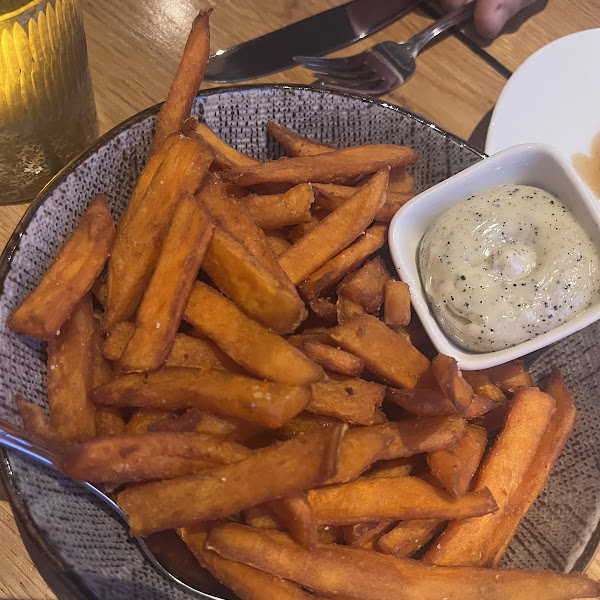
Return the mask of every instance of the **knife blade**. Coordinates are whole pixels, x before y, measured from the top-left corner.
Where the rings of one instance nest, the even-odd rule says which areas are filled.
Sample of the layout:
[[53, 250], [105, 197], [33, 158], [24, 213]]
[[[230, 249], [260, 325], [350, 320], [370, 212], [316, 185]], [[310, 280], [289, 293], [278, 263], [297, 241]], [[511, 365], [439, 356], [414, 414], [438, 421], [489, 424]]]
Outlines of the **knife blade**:
[[211, 82], [231, 83], [250, 80], [296, 66], [291, 57], [299, 55], [324, 55], [347, 46], [384, 28], [412, 10], [420, 0], [354, 0], [347, 3], [322, 12], [267, 34], [211, 55], [204, 80]]

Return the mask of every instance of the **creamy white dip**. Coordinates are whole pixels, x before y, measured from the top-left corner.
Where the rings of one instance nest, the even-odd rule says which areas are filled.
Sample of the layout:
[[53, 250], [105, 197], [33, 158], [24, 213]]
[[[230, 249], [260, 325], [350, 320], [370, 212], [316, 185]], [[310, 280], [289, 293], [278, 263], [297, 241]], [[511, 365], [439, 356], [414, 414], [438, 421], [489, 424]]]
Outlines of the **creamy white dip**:
[[589, 307], [599, 294], [599, 272], [600, 262], [598, 251], [587, 234], [571, 213], [558, 199], [542, 189], [521, 185], [495, 187], [458, 203], [439, 216], [426, 232], [420, 244], [419, 264], [422, 283], [437, 321], [449, 337], [465, 349], [480, 352], [493, 351], [512, 346], [551, 330]]

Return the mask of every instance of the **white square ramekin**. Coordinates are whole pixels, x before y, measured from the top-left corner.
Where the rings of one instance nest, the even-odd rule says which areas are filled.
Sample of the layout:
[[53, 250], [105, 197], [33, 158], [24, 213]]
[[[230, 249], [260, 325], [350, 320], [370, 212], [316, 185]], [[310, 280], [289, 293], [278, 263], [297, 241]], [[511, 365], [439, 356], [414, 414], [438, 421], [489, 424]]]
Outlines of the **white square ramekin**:
[[448, 338], [437, 322], [430, 308], [421, 282], [418, 265], [418, 252], [420, 241], [428, 228], [438, 216], [451, 206], [475, 194], [496, 186], [507, 184], [531, 185], [542, 188], [555, 195], [567, 206], [598, 248], [600, 248], [600, 204], [586, 190], [565, 158], [551, 146], [540, 144], [525, 144], [506, 149], [468, 168], [413, 198], [393, 218], [389, 231], [389, 245], [392, 258], [401, 280], [410, 286], [412, 304], [427, 333], [438, 352], [454, 357], [461, 369], [472, 370], [487, 368], [521, 357], [551, 344], [587, 326], [600, 318], [600, 297], [583, 312], [552, 330], [509, 348], [491, 352], [476, 353], [462, 349]]

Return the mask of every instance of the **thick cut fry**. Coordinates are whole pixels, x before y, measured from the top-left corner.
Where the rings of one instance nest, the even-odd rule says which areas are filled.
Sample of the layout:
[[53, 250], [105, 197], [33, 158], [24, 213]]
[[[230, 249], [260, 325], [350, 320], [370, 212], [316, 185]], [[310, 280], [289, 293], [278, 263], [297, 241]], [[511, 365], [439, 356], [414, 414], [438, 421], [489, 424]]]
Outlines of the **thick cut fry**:
[[465, 412], [464, 417], [468, 420], [472, 420], [486, 415], [492, 411], [497, 412], [494, 409], [505, 411], [506, 406], [506, 402], [502, 404], [487, 396], [477, 394], [473, 396], [471, 403]]
[[354, 318], [366, 314], [364, 307], [360, 304], [341, 294], [337, 297], [336, 306], [336, 310], [337, 322], [341, 325], [346, 324]]
[[364, 361], [361, 359], [347, 352], [322, 343], [315, 340], [306, 339], [300, 344], [300, 349], [313, 361], [330, 371], [346, 375], [358, 377], [361, 373], [364, 367]]
[[370, 315], [364, 315], [354, 318], [349, 322], [332, 329], [330, 334], [333, 340], [342, 348], [358, 356], [364, 360], [368, 369], [391, 383], [404, 388], [411, 388], [415, 386], [420, 377], [429, 367], [429, 360], [411, 345], [375, 317]]
[[[337, 468], [340, 440], [346, 427], [341, 426], [311, 433], [255, 451], [247, 459], [188, 477], [142, 485], [127, 489], [119, 494], [117, 501], [128, 517], [132, 535], [145, 535], [153, 532], [224, 517], [264, 502], [292, 495], [302, 490], [316, 486], [334, 474]], [[267, 473], [277, 473], [277, 477], [267, 477]]]
[[411, 310], [409, 286], [405, 282], [394, 280], [389, 280], [385, 282], [384, 295], [384, 321], [389, 327], [404, 326], [410, 324]]
[[526, 513], [545, 485], [552, 469], [571, 433], [575, 423], [576, 412], [572, 395], [563, 383], [561, 375], [555, 370], [552, 374], [546, 390], [556, 401], [556, 409], [551, 419], [549, 426], [543, 435], [534, 457], [527, 472], [523, 477], [522, 481], [510, 502], [503, 516], [490, 537], [482, 554], [482, 562], [487, 566], [496, 566], [502, 557], [517, 529], [519, 523]]
[[497, 500], [499, 510], [496, 514], [474, 519], [468, 519], [450, 523], [438, 539], [438, 543], [427, 552], [424, 558], [429, 564], [446, 565], [480, 565], [484, 563], [482, 552], [491, 536], [506, 512], [533, 460], [540, 442], [551, 420], [555, 404], [554, 399], [536, 388], [522, 388], [518, 389], [514, 396], [502, 431], [484, 460], [478, 475], [474, 490], [489, 489]]
[[147, 376], [140, 374], [132, 374], [119, 377], [93, 390], [91, 395], [94, 401], [100, 405], [145, 407], [175, 410], [196, 407], [213, 412], [224, 417], [232, 417], [271, 427], [279, 427], [306, 407], [311, 396], [307, 388], [276, 382], [263, 381], [239, 375], [235, 375], [214, 369], [171, 368], [158, 371]]
[[495, 404], [502, 404], [506, 403], [506, 396], [500, 388], [492, 383], [484, 371], [465, 371], [461, 373], [465, 380], [472, 387], [475, 394], [481, 396], [485, 396], [494, 401]]
[[290, 129], [274, 121], [268, 121], [266, 124], [267, 131], [281, 144], [289, 155], [293, 157], [302, 156], [313, 156], [327, 152], [331, 152], [334, 148], [326, 144], [309, 139]]
[[[126, 434], [137, 434], [146, 433], [152, 425], [168, 422], [174, 417], [173, 413], [170, 411], [157, 408], [139, 408], [133, 412], [126, 426]], [[101, 406], [100, 409], [105, 408], [115, 408], [117, 407], [106, 406], [108, 407]]]
[[487, 375], [491, 382], [505, 392], [512, 393], [516, 391], [520, 386], [531, 387], [533, 383], [532, 379], [524, 364], [520, 361], [517, 360], [490, 368], [486, 369], [482, 372]]
[[292, 333], [306, 317], [307, 313], [303, 302], [296, 291], [273, 274], [250, 254], [242, 244], [221, 228], [217, 228], [202, 264], [202, 270], [208, 274], [219, 290], [229, 297], [246, 314], [263, 325], [279, 333]]
[[190, 292], [205, 254], [213, 235], [213, 225], [205, 209], [197, 203], [192, 195], [184, 195], [177, 206], [156, 266], [137, 312], [135, 332], [126, 347], [121, 358], [121, 369], [126, 372], [152, 371], [160, 366], [171, 349]]
[[366, 231], [350, 246], [329, 260], [306, 279], [299, 287], [302, 296], [307, 300], [312, 300], [332, 288], [350, 272], [357, 268], [367, 257], [382, 247], [385, 241], [387, 226], [375, 224]]
[[346, 379], [341, 381], [327, 380], [311, 384], [311, 400], [307, 407], [308, 411], [318, 414], [333, 417], [352, 424], [371, 425], [382, 421], [381, 415], [379, 411], [385, 395], [385, 386], [373, 382], [369, 382], [359, 379]]
[[448, 447], [431, 452], [427, 457], [427, 463], [432, 473], [451, 495], [457, 498], [462, 497], [468, 490], [472, 479], [479, 465], [487, 444], [487, 432], [483, 428], [470, 424], [464, 437]]
[[238, 201], [242, 204], [250, 216], [258, 226], [264, 229], [274, 229], [291, 225], [310, 222], [311, 218], [310, 208], [314, 200], [314, 194], [309, 183], [296, 186], [282, 194], [248, 196]]
[[360, 547], [368, 549], [375, 549], [378, 537], [392, 526], [394, 522], [385, 520], [378, 523], [363, 523], [344, 527], [344, 538], [347, 545], [355, 547]]
[[184, 527], [177, 532], [193, 553], [200, 564], [205, 568], [219, 581], [231, 589], [239, 597], [244, 600], [314, 600], [314, 596], [302, 590], [300, 586], [294, 583], [234, 561], [223, 558], [216, 553], [206, 549], [205, 545], [208, 533], [208, 528], [206, 524]]
[[430, 452], [436, 449], [443, 448], [455, 442], [464, 436], [466, 432], [467, 424], [465, 420], [454, 416], [440, 417], [422, 418], [391, 422], [373, 426], [369, 429], [392, 436], [392, 441], [386, 448], [380, 458], [382, 460], [389, 460], [404, 457], [408, 457], [425, 452]]
[[313, 512], [304, 492], [302, 492], [290, 497], [270, 501], [266, 503], [266, 507], [275, 515], [277, 519], [299, 544], [310, 550], [316, 548], [318, 544], [318, 526]]
[[308, 302], [312, 312], [318, 317], [330, 323], [337, 323], [338, 320], [337, 305], [330, 301], [324, 298], [316, 298]]
[[23, 429], [37, 441], [41, 446], [60, 447], [64, 446], [64, 441], [60, 434], [50, 426], [49, 419], [42, 407], [27, 400], [21, 396], [17, 395], [15, 399], [23, 424]]
[[411, 164], [417, 161], [418, 154], [405, 146], [383, 145], [374, 145], [356, 146], [307, 157], [298, 157], [264, 163], [255, 166], [231, 168], [222, 172], [221, 176], [225, 181], [246, 186], [264, 183], [289, 183], [296, 184], [308, 182], [329, 183], [344, 183], [374, 173], [383, 169]]
[[38, 285], [12, 314], [7, 319], [8, 327], [18, 333], [23, 333], [42, 340], [51, 341], [56, 337], [77, 304], [91, 288], [94, 282], [101, 272], [108, 257], [115, 234], [115, 227], [104, 195], [98, 195], [93, 200], [74, 231], [62, 246], [55, 260]]
[[463, 377], [455, 359], [442, 354], [438, 354], [431, 363], [431, 367], [432, 373], [440, 388], [456, 408], [458, 414], [463, 415], [471, 404], [473, 396], [473, 390]]
[[355, 273], [346, 278], [338, 288], [338, 295], [342, 295], [361, 305], [367, 313], [376, 313], [382, 305], [384, 298], [384, 289], [386, 284], [389, 280], [390, 276], [381, 257], [378, 257], [368, 262]]
[[[342, 422], [336, 419], [306, 412], [303, 412], [288, 421], [284, 426], [278, 429], [275, 433], [277, 438], [283, 440], [317, 430], [337, 425]], [[345, 435], [344, 440], [347, 440]], [[347, 435], [351, 433], [349, 431]]]
[[442, 391], [438, 389], [423, 389], [419, 388], [411, 389], [404, 389], [388, 388], [386, 394], [386, 398], [414, 415], [425, 417], [446, 416], [457, 414], [456, 406], [452, 403]]
[[242, 313], [233, 303], [209, 286], [200, 282], [196, 282], [189, 299], [183, 318], [216, 343], [226, 354], [252, 374], [272, 380], [299, 385], [305, 385], [323, 378], [323, 370], [281, 337], [271, 332]]
[[228, 464], [242, 460], [251, 454], [251, 450], [234, 442], [219, 440], [207, 435], [196, 433], [151, 432], [96, 440], [67, 447], [62, 457], [61, 470], [69, 476], [75, 479], [97, 482], [125, 483], [174, 478], [187, 475], [222, 464]]
[[291, 227], [287, 232], [287, 239], [292, 244], [296, 242], [315, 229], [327, 214], [319, 212], [313, 211], [310, 222], [302, 223]]
[[309, 551], [296, 544], [284, 532], [256, 530], [244, 525], [228, 523], [212, 528], [205, 547], [218, 553], [222, 556], [257, 568], [277, 576], [292, 580], [324, 595], [342, 594], [365, 600], [475, 600], [568, 600], [578, 598], [594, 597], [600, 594], [600, 584], [581, 574], [536, 573], [524, 571], [483, 569], [467, 567], [433, 567], [414, 560], [399, 559], [376, 552], [329, 544], [319, 546], [315, 551]]
[[436, 535], [440, 532], [444, 525], [444, 521], [437, 519], [416, 519], [401, 522], [395, 527], [388, 532], [380, 536], [377, 541], [377, 545], [380, 550], [397, 558], [403, 558], [410, 557], [424, 546]]
[[299, 240], [288, 250], [279, 256], [279, 263], [290, 279], [294, 284], [298, 284], [355, 240], [371, 223], [375, 214], [385, 199], [385, 191], [388, 176], [386, 171], [380, 171], [365, 184], [341, 207], [326, 217], [311, 231]]
[[485, 488], [466, 495], [459, 499], [452, 498], [447, 492], [435, 488], [418, 477], [361, 479], [349, 483], [331, 486], [309, 491], [307, 497], [319, 524], [338, 525], [348, 525], [360, 523], [377, 522], [384, 520], [402, 520], [431, 518], [444, 519], [461, 519], [489, 514], [496, 511], [497, 506], [491, 493]]
[[390, 170], [389, 192], [403, 193], [407, 193], [412, 191], [414, 187], [414, 177], [403, 167], [399, 167]]
[[422, 467], [419, 464], [421, 457], [417, 457], [419, 460], [413, 459], [413, 457], [409, 457], [407, 458], [403, 458], [381, 461], [376, 464], [365, 476], [371, 478], [401, 477], [410, 475], [427, 466], [424, 463]]
[[97, 438], [117, 436], [124, 435], [126, 432], [126, 424], [120, 409], [116, 407], [96, 407], [95, 416], [95, 420], [96, 434]]
[[94, 314], [94, 328], [91, 347], [92, 359], [92, 389], [111, 379], [114, 375], [112, 367], [105, 359], [102, 353], [103, 340], [99, 321]]
[[291, 243], [288, 241], [283, 232], [275, 231], [269, 231], [265, 232], [268, 243], [275, 255], [279, 255], [291, 247]]
[[[164, 239], [169, 228], [177, 203], [183, 193], [194, 193], [213, 159], [212, 151], [196, 140], [174, 134], [172, 143], [166, 144], [163, 150], [155, 156], [162, 159], [151, 182], [146, 186], [145, 193], [140, 194], [135, 189], [132, 199], [119, 223], [108, 266], [108, 298], [103, 320], [103, 329], [108, 332], [117, 323], [132, 319], [156, 265]], [[143, 173], [138, 186], [145, 182]]]
[[91, 294], [87, 293], [77, 304], [72, 314], [62, 327], [61, 333], [48, 344], [47, 393], [49, 402], [50, 424], [66, 441], [86, 441], [95, 438], [95, 407], [88, 397], [92, 386], [94, 318], [93, 318]]
[[176, 73], [171, 85], [166, 99], [160, 110], [151, 151], [151, 155], [160, 150], [169, 135], [180, 131], [184, 122], [189, 116], [192, 104], [203, 79], [208, 61], [210, 49], [210, 37], [209, 20], [211, 9], [200, 12], [194, 20]]

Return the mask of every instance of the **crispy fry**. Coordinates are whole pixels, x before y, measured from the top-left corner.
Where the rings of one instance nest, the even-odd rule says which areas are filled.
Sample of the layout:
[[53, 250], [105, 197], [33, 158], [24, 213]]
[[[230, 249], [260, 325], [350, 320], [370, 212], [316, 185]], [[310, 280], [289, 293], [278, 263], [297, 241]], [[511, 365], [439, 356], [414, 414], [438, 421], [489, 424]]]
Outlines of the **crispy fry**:
[[529, 373], [524, 365], [521, 361], [515, 360], [510, 362], [490, 368], [484, 370], [483, 373], [487, 375], [491, 382], [505, 392], [512, 393], [516, 391], [519, 386], [531, 387], [533, 382]]
[[300, 345], [300, 349], [314, 362], [331, 371], [346, 375], [358, 377], [361, 373], [364, 367], [364, 361], [361, 359], [347, 352], [322, 343], [315, 340], [305, 339]]
[[330, 301], [324, 298], [316, 298], [308, 302], [309, 306], [313, 313], [325, 321], [332, 323], [337, 323], [338, 319], [338, 314], [337, 305]]
[[436, 535], [440, 532], [444, 525], [444, 521], [439, 519], [416, 519], [401, 522], [388, 532], [381, 535], [377, 541], [377, 545], [380, 550], [397, 558], [403, 558], [410, 557], [424, 546]]
[[322, 213], [314, 211], [311, 215], [311, 219], [309, 222], [296, 225], [288, 229], [287, 238], [291, 244], [296, 242], [315, 229], [318, 225], [328, 213]]
[[266, 237], [269, 244], [275, 255], [279, 255], [291, 247], [291, 243], [287, 239], [283, 233], [276, 231], [266, 231]]
[[501, 389], [492, 383], [484, 371], [462, 371], [462, 376], [473, 389], [475, 394], [481, 396], [485, 396], [494, 401], [494, 403], [505, 404], [507, 399], [505, 395]]
[[15, 332], [29, 335], [38, 339], [49, 341], [53, 340], [74, 310], [77, 304], [91, 288], [94, 282], [101, 272], [108, 257], [115, 234], [115, 227], [104, 195], [98, 195], [93, 199], [78, 225], [70, 236], [64, 243], [54, 261], [37, 286], [7, 319], [7, 326]]
[[410, 324], [411, 310], [409, 286], [403, 282], [395, 280], [389, 280], [385, 282], [384, 295], [384, 321], [389, 327], [404, 326]]
[[327, 216], [311, 231], [299, 240], [288, 250], [279, 257], [279, 263], [294, 284], [298, 284], [355, 240], [371, 223], [375, 214], [385, 199], [385, 190], [387, 183], [387, 171], [381, 171], [376, 174], [355, 193], [344, 205]]
[[443, 392], [456, 408], [458, 414], [463, 415], [468, 408], [472, 401], [473, 395], [473, 391], [471, 387], [463, 378], [460, 370], [455, 359], [439, 353], [433, 360], [431, 364], [431, 370], [438, 384]]
[[137, 312], [135, 332], [126, 347], [121, 358], [121, 368], [126, 372], [152, 371], [160, 366], [171, 349], [192, 286], [213, 235], [213, 225], [205, 209], [197, 203], [192, 195], [184, 195], [177, 206], [156, 266]]
[[225, 181], [245, 186], [266, 183], [290, 183], [295, 184], [308, 182], [325, 183], [344, 183], [374, 173], [383, 169], [412, 164], [419, 158], [415, 151], [405, 146], [383, 145], [373, 145], [357, 146], [308, 157], [298, 157], [275, 161], [247, 167], [236, 167], [223, 171], [221, 176]]
[[120, 409], [117, 407], [96, 407], [95, 416], [95, 420], [96, 434], [97, 438], [109, 437], [123, 435], [126, 433], [126, 424]]
[[367, 263], [357, 271], [346, 278], [338, 288], [338, 295], [342, 295], [361, 305], [367, 313], [376, 313], [382, 305], [384, 298], [384, 289], [386, 284], [389, 280], [390, 276], [381, 257], [376, 257]]
[[303, 491], [293, 496], [267, 502], [266, 505], [269, 510], [273, 512], [277, 519], [299, 544], [310, 550], [314, 549], [318, 544], [318, 529], [316, 520], [312, 509]]
[[333, 340], [342, 348], [358, 356], [364, 360], [368, 369], [388, 381], [400, 387], [409, 388], [414, 387], [420, 376], [429, 368], [429, 361], [416, 349], [375, 317], [370, 315], [363, 315], [333, 329], [330, 334]]
[[300, 156], [313, 156], [327, 152], [331, 152], [334, 148], [326, 144], [309, 139], [286, 127], [274, 121], [268, 121], [266, 124], [266, 129], [284, 148], [289, 155], [293, 157]]
[[[126, 425], [126, 434], [137, 434], [146, 433], [153, 424], [164, 423], [170, 421], [174, 416], [172, 412], [158, 408], [139, 408], [134, 411]], [[107, 407], [98, 407], [101, 408], [119, 408], [117, 407], [105, 406]]]
[[467, 432], [463, 438], [445, 448], [432, 451], [427, 457], [427, 463], [432, 473], [453, 497], [460, 498], [468, 491], [471, 481], [479, 465], [487, 444], [487, 432], [482, 428], [475, 425], [468, 425]]
[[482, 552], [515, 495], [534, 458], [541, 439], [549, 424], [554, 411], [555, 401], [551, 396], [540, 391], [536, 388], [526, 388], [522, 387], [514, 394], [504, 427], [494, 445], [485, 458], [478, 475], [474, 490], [489, 489], [497, 500], [499, 510], [496, 514], [474, 519], [466, 519], [459, 522], [450, 523], [438, 539], [438, 543], [427, 552], [424, 558], [429, 564], [446, 565], [480, 565], [484, 563]]
[[179, 477], [187, 475], [222, 464], [228, 464], [242, 460], [251, 454], [250, 450], [236, 443], [222, 440], [217, 441], [212, 436], [196, 433], [153, 432], [102, 439], [68, 446], [64, 452], [61, 464], [61, 470], [72, 478], [96, 482], [127, 483]]
[[[195, 140], [174, 134], [172, 143], [165, 144], [164, 149], [155, 156], [162, 159], [151, 182], [146, 185], [143, 195], [135, 189], [132, 199], [119, 223], [108, 266], [108, 298], [103, 320], [103, 329], [108, 332], [118, 322], [130, 320], [133, 316], [154, 270], [175, 209], [182, 193], [194, 193], [213, 159], [212, 151]], [[138, 187], [146, 183], [142, 173]]]
[[71, 315], [62, 327], [61, 334], [48, 344], [47, 393], [49, 402], [50, 424], [66, 441], [86, 441], [95, 438], [95, 408], [88, 396], [92, 386], [93, 359], [92, 354], [94, 323], [91, 294], [87, 293], [76, 305]]
[[504, 409], [506, 406], [487, 396], [477, 394], [473, 396], [471, 403], [465, 412], [464, 417], [468, 420], [473, 420], [488, 414], [496, 409]]
[[252, 374], [272, 380], [300, 385], [304, 385], [323, 378], [322, 369], [281, 337], [271, 332], [245, 315], [231, 302], [208, 285], [196, 282], [189, 299], [183, 318], [212, 340], [229, 356]]
[[381, 416], [379, 411], [385, 395], [385, 386], [379, 384], [358, 379], [346, 379], [338, 381], [329, 379], [311, 384], [311, 400], [306, 409], [314, 413], [337, 418], [351, 424], [370, 425], [381, 422]]
[[218, 552], [221, 556], [258, 568], [276, 576], [292, 580], [322, 594], [342, 594], [367, 600], [438, 600], [442, 598], [466, 600], [482, 600], [482, 592], [485, 600], [568, 600], [576, 598], [596, 597], [600, 593], [600, 584], [581, 574], [537, 573], [513, 570], [497, 570], [466, 567], [433, 567], [417, 561], [398, 559], [380, 553], [328, 544], [309, 551], [296, 544], [284, 532], [255, 530], [245, 525], [226, 523], [211, 529], [205, 548]]
[[366, 314], [364, 307], [360, 304], [341, 294], [337, 297], [336, 306], [336, 310], [337, 322], [341, 325], [346, 324], [354, 318]]
[[378, 523], [363, 523], [344, 527], [344, 538], [347, 545], [355, 547], [374, 549], [378, 537], [392, 526], [394, 521], [385, 520]]
[[457, 414], [457, 410], [455, 406], [440, 389], [406, 389], [388, 388], [386, 392], [386, 398], [414, 415], [426, 417], [447, 416]]
[[103, 340], [98, 319], [94, 318], [93, 327], [94, 325], [91, 348], [92, 356], [92, 389], [98, 386], [112, 378], [114, 374], [111, 366], [105, 359], [102, 353]]
[[[119, 494], [117, 501], [128, 517], [132, 534], [143, 535], [168, 528], [179, 527], [223, 517], [267, 501], [292, 495], [302, 490], [313, 487], [328, 478], [336, 471], [340, 441], [345, 427], [338, 427], [311, 433], [255, 451], [247, 458], [239, 462], [209, 470], [192, 476], [142, 485], [127, 489]], [[276, 473], [278, 477], [265, 477], [265, 473]]]
[[412, 191], [414, 186], [414, 177], [407, 171], [405, 167], [399, 167], [391, 170], [390, 173], [389, 191], [399, 193], [407, 193]]
[[140, 374], [132, 374], [119, 377], [93, 390], [91, 395], [95, 403], [111, 406], [127, 406], [157, 408], [173, 410], [195, 407], [210, 411], [225, 417], [232, 417], [270, 427], [279, 427], [306, 407], [311, 397], [307, 388], [281, 383], [263, 381], [214, 369], [203, 370], [187, 368], [171, 368], [158, 371], [147, 376]]
[[176, 73], [171, 85], [166, 99], [160, 110], [153, 142], [151, 150], [151, 154], [157, 153], [163, 145], [170, 134], [180, 131], [184, 122], [189, 116], [193, 101], [202, 82], [208, 61], [210, 49], [210, 41], [209, 18], [212, 9], [200, 12], [194, 20]]
[[412, 457], [381, 461], [368, 471], [365, 476], [371, 478], [400, 477], [411, 475], [415, 472], [415, 461]]
[[[303, 412], [291, 419], [275, 432], [278, 439], [286, 439], [324, 428], [338, 425], [341, 421], [337, 419], [307, 412]], [[344, 441], [350, 433], [349, 431], [344, 438]]]

